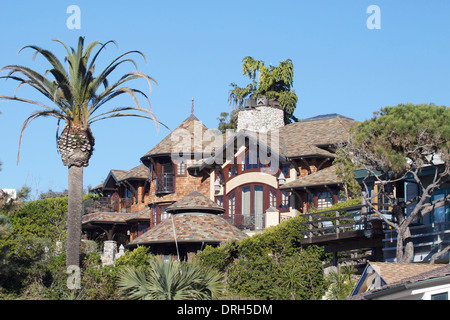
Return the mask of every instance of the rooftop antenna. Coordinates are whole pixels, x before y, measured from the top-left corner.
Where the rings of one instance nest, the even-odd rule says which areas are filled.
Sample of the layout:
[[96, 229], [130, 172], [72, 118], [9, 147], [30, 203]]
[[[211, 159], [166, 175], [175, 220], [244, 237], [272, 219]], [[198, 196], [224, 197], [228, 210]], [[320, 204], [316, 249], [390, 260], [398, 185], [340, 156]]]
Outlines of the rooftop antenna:
[[192, 114], [193, 116], [194, 112], [194, 98], [192, 98], [191, 115]]

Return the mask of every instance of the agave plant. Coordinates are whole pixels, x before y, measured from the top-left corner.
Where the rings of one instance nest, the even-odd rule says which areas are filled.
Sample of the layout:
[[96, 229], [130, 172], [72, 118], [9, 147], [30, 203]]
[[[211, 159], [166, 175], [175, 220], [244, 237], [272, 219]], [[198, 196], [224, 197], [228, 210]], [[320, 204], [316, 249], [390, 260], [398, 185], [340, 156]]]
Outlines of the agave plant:
[[[50, 65], [50, 69], [42, 74], [30, 68], [16, 65], [6, 65], [0, 71], [8, 71], [7, 75], [0, 78], [12, 79], [19, 82], [14, 96], [0, 95], [0, 99], [5, 99], [29, 103], [41, 108], [34, 112], [24, 121], [20, 134], [19, 145], [18, 162], [23, 132], [32, 121], [41, 117], [54, 117], [57, 121], [56, 131], [57, 145], [63, 164], [68, 167], [68, 218], [67, 241], [67, 265], [79, 265], [79, 257], [81, 237], [82, 194], [83, 182], [83, 167], [88, 166], [95, 142], [91, 129], [92, 124], [101, 120], [116, 117], [131, 116], [152, 119], [157, 126], [158, 122], [151, 110], [150, 102], [147, 94], [139, 90], [125, 86], [130, 80], [143, 79], [147, 81], [150, 94], [151, 82], [155, 82], [152, 78], [141, 72], [137, 71], [137, 66], [134, 60], [128, 56], [134, 54], [145, 57], [140, 51], [129, 51], [122, 54], [113, 60], [99, 73], [95, 75], [95, 65], [100, 54], [107, 45], [116, 43], [112, 40], [102, 44], [96, 41], [84, 47], [84, 37], [79, 37], [77, 50], [70, 48], [60, 40], [53, 40], [63, 45], [67, 52], [65, 59], [67, 63], [67, 70], [59, 59], [50, 51], [33, 45], [22, 48], [19, 52], [27, 48], [35, 51], [33, 59], [38, 55], [42, 55]], [[17, 90], [24, 85], [28, 85], [44, 96], [49, 104], [45, 104], [38, 101], [16, 96]], [[113, 83], [109, 83], [110, 76], [116, 68], [125, 63], [130, 63], [136, 66], [136, 70], [126, 73]], [[129, 95], [134, 103], [130, 106], [122, 107], [115, 107], [105, 110], [107, 103], [124, 94]], [[140, 107], [138, 96], [148, 102], [148, 107]], [[64, 126], [62, 131], [59, 135], [59, 127], [61, 120]], [[99, 49], [91, 56], [95, 47]]]
[[159, 258], [155, 258], [151, 260], [149, 269], [129, 267], [122, 270], [118, 278], [118, 285], [122, 296], [128, 299], [137, 300], [209, 300], [219, 298], [224, 289], [224, 284], [222, 275], [212, 269], [205, 268], [196, 263], [190, 263], [175, 261], [165, 261]]

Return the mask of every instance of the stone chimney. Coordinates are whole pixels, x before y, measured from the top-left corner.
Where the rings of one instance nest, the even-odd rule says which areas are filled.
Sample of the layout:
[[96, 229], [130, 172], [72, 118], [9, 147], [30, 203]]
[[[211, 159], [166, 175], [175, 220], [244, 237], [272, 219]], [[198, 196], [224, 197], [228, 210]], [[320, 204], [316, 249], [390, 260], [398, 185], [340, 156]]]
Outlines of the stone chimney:
[[270, 100], [265, 96], [254, 99], [246, 99], [243, 107], [240, 108], [238, 115], [237, 131], [243, 130], [247, 130], [255, 132], [266, 132], [284, 126], [284, 113], [280, 106], [278, 101], [274, 100]]

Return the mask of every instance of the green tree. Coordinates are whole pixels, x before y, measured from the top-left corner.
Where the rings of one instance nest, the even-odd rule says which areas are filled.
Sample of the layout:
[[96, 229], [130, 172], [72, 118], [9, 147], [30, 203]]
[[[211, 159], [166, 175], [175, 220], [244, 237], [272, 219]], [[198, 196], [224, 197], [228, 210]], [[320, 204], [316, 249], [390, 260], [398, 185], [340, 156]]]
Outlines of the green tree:
[[263, 61], [256, 60], [248, 55], [243, 60], [242, 71], [245, 76], [249, 78], [252, 82], [245, 87], [240, 87], [234, 83], [229, 84], [232, 88], [229, 93], [229, 101], [235, 106], [242, 106], [245, 99], [265, 96], [271, 99], [275, 99], [279, 102], [281, 107], [284, 111], [284, 119], [286, 124], [299, 120], [293, 115], [298, 99], [294, 89], [292, 91], [294, 71], [292, 60], [288, 59], [284, 60], [277, 66], [272, 66], [266, 67]]
[[[371, 205], [368, 195], [367, 179], [373, 179], [382, 186], [391, 186], [397, 182], [406, 180], [413, 181], [419, 188], [418, 196], [406, 202], [405, 207], [414, 204], [414, 208], [408, 214], [397, 200], [392, 188], [386, 188], [384, 194], [393, 210], [394, 220], [387, 219], [375, 206], [370, 206], [386, 223], [397, 231], [397, 249], [396, 254], [397, 262], [410, 262], [415, 254], [410, 230], [410, 226], [413, 222], [450, 202], [450, 194], [437, 199], [433, 197], [434, 193], [450, 180], [450, 109], [445, 106], [438, 106], [431, 104], [400, 104], [394, 107], [389, 106], [381, 109], [372, 119], [363, 122], [351, 131], [348, 146], [342, 150], [350, 157], [356, 166], [367, 171], [368, 175], [363, 181], [366, 200]], [[424, 169], [433, 171], [428, 181], [423, 180], [420, 175]], [[439, 253], [449, 251], [450, 246]]]
[[220, 115], [217, 119], [219, 121], [218, 130], [223, 133], [224, 133], [228, 130], [236, 130], [237, 128], [238, 109], [235, 109], [230, 112], [231, 113], [223, 112]]
[[329, 292], [331, 295], [330, 299], [337, 300], [342, 300], [348, 297], [351, 293], [354, 287], [356, 281], [353, 278], [354, 270], [354, 266], [350, 265], [343, 265], [345, 266], [340, 266], [335, 270], [331, 270], [328, 277], [331, 283]]
[[[0, 70], [10, 71], [6, 76], [0, 77], [14, 80], [19, 82], [18, 88], [23, 85], [27, 85], [34, 89], [48, 100], [48, 105], [37, 101], [15, 96], [8, 96], [0, 95], [0, 99], [5, 99], [29, 103], [41, 108], [33, 113], [23, 122], [19, 142], [19, 151], [23, 132], [32, 121], [41, 117], [54, 117], [57, 121], [57, 145], [63, 164], [68, 167], [68, 190], [67, 251], [67, 266], [72, 265], [79, 266], [79, 259], [81, 236], [82, 197], [83, 191], [83, 167], [86, 167], [92, 154], [95, 140], [91, 130], [91, 125], [98, 121], [115, 117], [131, 116], [151, 119], [158, 123], [150, 107], [150, 103], [146, 94], [140, 90], [125, 86], [130, 80], [143, 79], [147, 81], [150, 93], [152, 78], [142, 72], [136, 71], [129, 72], [120, 77], [116, 82], [110, 82], [110, 76], [119, 66], [125, 63], [131, 63], [136, 67], [136, 63], [128, 57], [131, 53], [145, 57], [140, 51], [128, 51], [114, 59], [100, 72], [95, 75], [96, 60], [107, 45], [115, 42], [110, 40], [103, 45], [96, 41], [84, 47], [84, 37], [79, 37], [77, 49], [69, 49], [66, 44], [59, 40], [55, 40], [65, 48], [67, 52], [65, 60], [69, 66], [65, 69], [62, 62], [50, 51], [33, 45], [21, 49], [29, 48], [35, 51], [34, 57], [42, 55], [50, 65], [50, 69], [42, 74], [30, 68], [16, 65], [7, 65]], [[104, 110], [107, 103], [126, 93], [132, 98], [133, 106], [119, 107], [114, 107], [108, 110]], [[140, 106], [138, 96], [146, 100], [149, 107], [145, 108]], [[64, 127], [59, 136], [59, 125], [62, 120]], [[91, 56], [93, 48], [100, 46], [95, 55]]]
[[357, 198], [361, 196], [361, 187], [356, 179], [355, 175], [355, 171], [357, 168], [350, 157], [342, 149], [346, 147], [343, 145], [338, 148], [336, 152], [336, 156], [333, 162], [333, 165], [336, 166], [336, 173], [342, 180], [343, 184], [344, 194], [345, 200], [349, 199], [353, 199]]
[[116, 259], [114, 265], [117, 267], [125, 267], [123, 266], [133, 267], [146, 266], [150, 265], [151, 255], [147, 246], [141, 246], [131, 251], [126, 251], [123, 255]]
[[0, 237], [8, 234], [11, 233], [12, 229], [12, 226], [7, 216], [3, 215], [0, 215]]

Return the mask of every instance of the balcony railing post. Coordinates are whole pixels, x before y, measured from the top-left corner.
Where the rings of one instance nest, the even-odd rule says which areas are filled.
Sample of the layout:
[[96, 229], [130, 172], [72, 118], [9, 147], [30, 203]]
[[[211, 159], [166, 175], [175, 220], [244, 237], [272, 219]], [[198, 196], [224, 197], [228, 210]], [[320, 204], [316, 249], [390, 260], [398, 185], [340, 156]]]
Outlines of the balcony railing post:
[[340, 232], [339, 226], [340, 224], [339, 215], [339, 211], [336, 211], [336, 233], [339, 234]]

